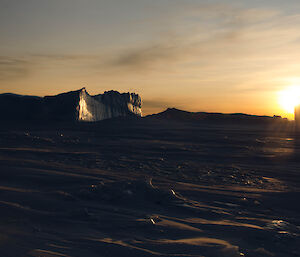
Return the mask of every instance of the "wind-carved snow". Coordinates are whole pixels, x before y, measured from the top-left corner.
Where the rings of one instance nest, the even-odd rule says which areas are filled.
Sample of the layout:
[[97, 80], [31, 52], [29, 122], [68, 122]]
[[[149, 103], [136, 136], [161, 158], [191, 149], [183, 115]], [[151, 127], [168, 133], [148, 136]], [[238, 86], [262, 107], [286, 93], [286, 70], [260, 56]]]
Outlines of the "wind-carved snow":
[[133, 114], [137, 116], [142, 116], [141, 103], [141, 99], [139, 95], [132, 93], [125, 93], [121, 94], [116, 91], [109, 91], [99, 95], [91, 96], [86, 91], [84, 87], [79, 94], [78, 119], [81, 121], [88, 121], [88, 122], [101, 120]]

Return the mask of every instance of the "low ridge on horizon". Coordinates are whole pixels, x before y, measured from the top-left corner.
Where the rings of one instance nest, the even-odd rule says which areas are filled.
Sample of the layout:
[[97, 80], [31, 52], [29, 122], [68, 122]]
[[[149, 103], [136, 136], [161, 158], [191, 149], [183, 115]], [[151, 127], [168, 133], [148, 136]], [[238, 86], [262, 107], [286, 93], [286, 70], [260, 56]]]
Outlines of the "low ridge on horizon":
[[184, 110], [174, 107], [169, 107], [164, 110], [158, 113], [155, 113], [147, 115], [149, 117], [157, 115], [170, 114], [181, 114], [200, 115], [220, 115], [227, 116], [225, 115], [232, 116], [243, 116], [250, 117], [265, 118], [280, 119], [287, 120], [289, 119], [276, 115], [271, 116], [265, 115], [259, 115], [243, 113], [228, 113], [216, 112], [194, 111], [190, 111]]

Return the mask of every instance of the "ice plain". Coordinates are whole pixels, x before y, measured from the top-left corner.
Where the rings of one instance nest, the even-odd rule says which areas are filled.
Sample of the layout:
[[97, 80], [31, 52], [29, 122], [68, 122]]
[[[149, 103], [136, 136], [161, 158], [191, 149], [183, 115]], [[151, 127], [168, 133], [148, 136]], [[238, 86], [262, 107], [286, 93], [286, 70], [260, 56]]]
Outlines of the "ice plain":
[[300, 209], [299, 205], [300, 191], [300, 134], [294, 131], [291, 125], [283, 127], [185, 123], [156, 121], [144, 119], [132, 120], [117, 119], [94, 123], [54, 124], [2, 124], [0, 131], [0, 255], [4, 257], [33, 256], [203, 256], [211, 257], [222, 256], [300, 256]]

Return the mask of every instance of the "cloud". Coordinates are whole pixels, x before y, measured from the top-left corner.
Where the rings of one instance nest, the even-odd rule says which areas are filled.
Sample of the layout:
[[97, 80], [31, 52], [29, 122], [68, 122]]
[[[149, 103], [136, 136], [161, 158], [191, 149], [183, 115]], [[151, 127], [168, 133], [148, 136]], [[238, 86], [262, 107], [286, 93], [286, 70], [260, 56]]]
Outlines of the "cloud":
[[100, 57], [95, 55], [67, 54], [27, 54], [29, 55], [17, 56], [0, 56], [0, 81], [7, 81], [28, 78], [36, 74], [49, 70], [61, 70], [61, 71], [73, 69], [76, 70], [75, 66], [79, 67], [92, 68], [93, 66], [91, 63], [99, 61]]
[[176, 53], [177, 47], [171, 44], [160, 42], [147, 46], [143, 47], [138, 47], [134, 49], [125, 50], [125, 51], [119, 54], [107, 63], [110, 67], [117, 67], [135, 69], [144, 69], [151, 68], [153, 65], [158, 64], [165, 62], [176, 61], [180, 54], [180, 52]]
[[[238, 8], [230, 5], [218, 4], [199, 5], [185, 6], [183, 10], [178, 9], [176, 15], [169, 13], [159, 21], [164, 25], [164, 19], [173, 21], [168, 26], [169, 31], [158, 35], [145, 45], [136, 45], [126, 49], [121, 50], [110, 57], [102, 65], [108, 69], [115, 68], [122, 72], [151, 71], [155, 71], [170, 69], [176, 65], [197, 62], [203, 67], [225, 61], [239, 58], [244, 59], [262, 56], [254, 52], [260, 52], [262, 47], [272, 47], [265, 52], [270, 52], [274, 47], [273, 39], [279, 39], [283, 44], [285, 40], [292, 40], [292, 38], [299, 35], [299, 33], [293, 35], [291, 31], [286, 31], [287, 27], [291, 26], [289, 19], [291, 17], [286, 17], [277, 10], [269, 9]], [[285, 28], [284, 23], [278, 24], [278, 20], [288, 20]], [[266, 40], [265, 35], [271, 38]]]
[[40, 54], [32, 54], [27, 57], [30, 58], [31, 58], [36, 60], [40, 62], [44, 61], [49, 62], [47, 61], [56, 62], [65, 62], [80, 61], [84, 61], [95, 60], [99, 59], [99, 56], [95, 55], [77, 54], [51, 54], [43, 53], [45, 54], [38, 53]]
[[188, 77], [219, 80], [226, 78], [229, 84], [231, 79], [233, 84], [233, 77], [239, 76], [245, 79], [258, 73], [278, 71], [283, 63], [289, 66], [288, 62], [294, 62], [298, 58], [300, 33], [298, 27], [300, 20], [300, 16], [294, 15], [289, 15], [272, 8], [245, 8], [228, 4], [185, 4], [161, 14], [161, 18], [151, 22], [153, 26], [162, 28], [160, 33], [154, 34], [151, 39], [143, 42], [137, 41], [129, 47], [123, 47], [120, 42], [119, 48], [111, 49], [105, 53], [105, 51], [87, 55], [83, 53], [65, 54], [51, 54], [47, 53], [31, 54], [21, 58], [9, 57], [0, 57], [0, 79], [10, 79], [28, 76], [34, 72], [43, 72], [50, 68], [53, 72], [67, 70], [68, 72], [110, 78], [117, 73], [121, 76], [127, 75], [132, 77], [150, 72], [161, 75], [185, 74], [181, 79]]
[[16, 79], [26, 77], [30, 74], [31, 66], [32, 64], [25, 58], [17, 58], [5, 56], [0, 56], [0, 79], [1, 81], [6, 80]]

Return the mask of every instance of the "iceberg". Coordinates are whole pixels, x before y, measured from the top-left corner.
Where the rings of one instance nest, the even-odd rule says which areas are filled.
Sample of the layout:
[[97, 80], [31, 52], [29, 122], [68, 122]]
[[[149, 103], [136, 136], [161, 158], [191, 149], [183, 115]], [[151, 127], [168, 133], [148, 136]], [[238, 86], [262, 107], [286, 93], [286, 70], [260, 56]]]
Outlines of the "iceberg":
[[97, 95], [93, 96], [89, 95], [84, 87], [80, 93], [79, 97], [78, 112], [78, 120], [83, 121], [96, 121], [118, 117], [131, 115], [142, 116], [141, 103], [141, 99], [139, 95], [134, 93], [122, 93], [122, 94], [117, 91], [107, 91], [102, 94]]
[[95, 96], [89, 95], [85, 88], [76, 91], [72, 91], [53, 96], [47, 96], [43, 97], [19, 95], [7, 93], [5, 94], [0, 94], [0, 108], [5, 111], [2, 117], [5, 120], [44, 120], [71, 121], [94, 122], [106, 119], [130, 116], [142, 117], [142, 103], [141, 98], [138, 94], [132, 93], [120, 93], [117, 91], [107, 91], [102, 94], [94, 95]]

